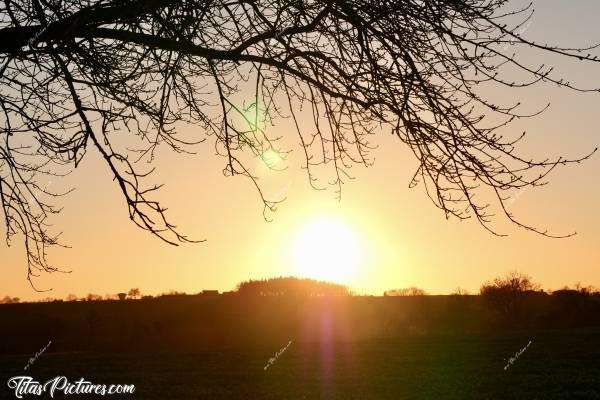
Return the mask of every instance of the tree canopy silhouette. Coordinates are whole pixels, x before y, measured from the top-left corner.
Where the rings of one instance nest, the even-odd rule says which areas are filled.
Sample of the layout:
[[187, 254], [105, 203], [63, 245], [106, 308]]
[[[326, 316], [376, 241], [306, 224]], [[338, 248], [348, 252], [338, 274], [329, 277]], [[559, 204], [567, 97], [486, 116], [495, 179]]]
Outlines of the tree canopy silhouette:
[[533, 282], [532, 278], [517, 271], [511, 271], [503, 277], [497, 277], [491, 282], [485, 282], [480, 289], [480, 295], [501, 314], [506, 317], [519, 317], [520, 308], [526, 295], [545, 293], [540, 291], [540, 284]]
[[244, 295], [277, 296], [348, 296], [350, 293], [347, 287], [339, 284], [309, 279], [304, 279], [293, 277], [280, 277], [261, 280], [252, 280], [241, 282], [236, 289], [238, 293]]
[[[157, 146], [167, 146], [178, 152], [192, 152], [204, 136], [188, 138], [178, 134], [178, 123], [195, 124], [215, 139], [216, 152], [224, 157], [224, 174], [246, 176], [254, 182], [266, 210], [273, 209], [278, 200], [265, 198], [247, 159], [285, 151], [268, 127], [276, 118], [288, 118], [296, 127], [311, 185], [322, 188], [317, 170], [324, 166], [333, 174], [336, 191], [350, 176], [348, 170], [354, 164], [370, 164], [374, 133], [390, 132], [413, 151], [419, 165], [409, 186], [422, 183], [433, 203], [449, 217], [474, 218], [492, 232], [494, 207], [518, 226], [547, 235], [545, 231], [521, 222], [505, 207], [506, 196], [514, 189], [540, 185], [556, 166], [579, 161], [588, 157], [531, 160], [515, 151], [522, 135], [506, 138], [497, 131], [522, 115], [518, 103], [503, 106], [485, 98], [477, 89], [482, 83], [521, 88], [545, 81], [576, 90], [598, 90], [580, 88], [554, 74], [551, 67], [531, 65], [517, 57], [515, 49], [523, 47], [595, 64], [600, 60], [589, 53], [597, 47], [565, 48], [530, 41], [518, 31], [532, 16], [532, 7], [511, 10], [507, 0], [97, 0], [7, 0], [0, 5], [0, 197], [8, 238], [22, 234], [27, 251], [29, 278], [38, 271], [56, 270], [46, 261], [47, 247], [58, 244], [58, 237], [47, 229], [47, 215], [59, 212], [54, 198], [60, 194], [42, 184], [41, 177], [66, 174], [80, 163], [88, 150], [100, 153], [119, 187], [134, 223], [171, 244], [192, 241], [174, 227], [152, 194], [161, 186], [149, 180], [149, 172], [136, 162], [152, 160]], [[252, 87], [252, 102], [242, 106], [235, 96], [246, 87]], [[491, 191], [494, 201], [473, 195], [481, 188]], [[513, 82], [506, 70], [520, 70], [522, 81]], [[313, 120], [308, 125], [300, 119], [306, 113]], [[132, 149], [125, 132], [137, 145]]]

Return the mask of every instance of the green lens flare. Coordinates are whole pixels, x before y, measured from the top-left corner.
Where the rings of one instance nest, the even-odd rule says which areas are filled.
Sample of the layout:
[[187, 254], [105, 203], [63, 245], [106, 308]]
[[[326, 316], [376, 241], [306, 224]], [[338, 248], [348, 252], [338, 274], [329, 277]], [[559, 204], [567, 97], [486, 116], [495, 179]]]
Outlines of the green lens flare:
[[270, 149], [262, 153], [261, 158], [266, 165], [270, 168], [274, 167], [283, 160], [283, 158], [279, 152], [272, 149]]
[[245, 124], [251, 132], [256, 132], [258, 128], [258, 114], [255, 104], [251, 104], [251, 105], [242, 109], [242, 114], [241, 118], [244, 125]]

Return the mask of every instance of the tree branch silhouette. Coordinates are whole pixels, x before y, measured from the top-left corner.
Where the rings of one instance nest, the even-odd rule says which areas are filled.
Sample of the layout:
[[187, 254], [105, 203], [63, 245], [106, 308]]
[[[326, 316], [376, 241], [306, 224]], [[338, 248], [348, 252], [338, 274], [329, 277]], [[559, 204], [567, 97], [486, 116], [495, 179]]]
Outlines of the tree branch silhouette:
[[[0, 7], [0, 104], [3, 116], [0, 131], [0, 197], [9, 239], [16, 234], [24, 235], [30, 278], [37, 271], [54, 271], [46, 259], [46, 248], [58, 244], [58, 237], [49, 234], [45, 218], [59, 211], [51, 205], [57, 195], [40, 187], [41, 176], [66, 174], [77, 166], [90, 148], [101, 155], [119, 187], [134, 223], [170, 244], [190, 242], [167, 218], [165, 210], [152, 196], [160, 185], [146, 183], [152, 171], [141, 171], [138, 162], [152, 160], [157, 146], [167, 146], [178, 152], [191, 152], [204, 137], [189, 142], [177, 134], [176, 123], [196, 124], [215, 139], [216, 152], [225, 159], [225, 176], [242, 175], [252, 180], [267, 210], [273, 210], [278, 201], [266, 199], [246, 158], [263, 156], [267, 151], [278, 151], [278, 139], [265, 126], [277, 118], [292, 118], [305, 155], [304, 167], [313, 188], [321, 189], [316, 168], [330, 166], [338, 196], [353, 164], [372, 164], [373, 134], [387, 130], [410, 148], [419, 164], [409, 187], [421, 183], [434, 204], [449, 217], [474, 218], [495, 235], [493, 207], [519, 227], [548, 236], [556, 236], [518, 220], [505, 205], [511, 190], [545, 184], [547, 175], [557, 166], [580, 162], [591, 156], [536, 160], [519, 155], [516, 148], [525, 134], [506, 139], [498, 131], [517, 119], [538, 115], [520, 113], [520, 103], [503, 106], [483, 97], [478, 90], [483, 83], [517, 88], [548, 82], [577, 91], [598, 91], [598, 88], [582, 88], [556, 75], [551, 67], [523, 62], [514, 49], [521, 47], [592, 63], [600, 62], [591, 52], [599, 47], [565, 48], [527, 40], [519, 30], [533, 16], [532, 4], [512, 11], [507, 0], [312, 0], [7, 0]], [[254, 118], [248, 118], [233, 98], [245, 83], [254, 81]], [[134, 150], [120, 147], [119, 132], [126, 132], [144, 145]], [[305, 105], [313, 118], [308, 129], [300, 123], [300, 111]], [[483, 189], [492, 194], [494, 201], [480, 200], [474, 196]], [[522, 73], [522, 81], [512, 82], [508, 77], [510, 68]]]

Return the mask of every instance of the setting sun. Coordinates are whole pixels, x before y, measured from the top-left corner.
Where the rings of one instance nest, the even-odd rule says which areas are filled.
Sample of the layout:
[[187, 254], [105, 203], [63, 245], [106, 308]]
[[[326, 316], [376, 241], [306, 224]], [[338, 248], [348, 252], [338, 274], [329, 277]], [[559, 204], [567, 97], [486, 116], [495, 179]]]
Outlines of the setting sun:
[[351, 228], [341, 220], [330, 217], [321, 217], [310, 221], [300, 229], [293, 240], [291, 251], [292, 260], [295, 267], [295, 273], [301, 276], [324, 280], [346, 283], [351, 279], [361, 258], [360, 244]]

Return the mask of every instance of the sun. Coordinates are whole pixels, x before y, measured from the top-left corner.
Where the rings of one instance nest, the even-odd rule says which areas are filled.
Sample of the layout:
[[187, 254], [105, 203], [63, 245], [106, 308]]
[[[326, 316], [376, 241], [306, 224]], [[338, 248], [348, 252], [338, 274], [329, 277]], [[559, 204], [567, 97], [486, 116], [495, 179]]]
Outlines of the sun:
[[341, 220], [331, 217], [319, 217], [308, 222], [298, 231], [292, 242], [291, 255], [296, 275], [321, 280], [333, 281], [343, 283], [349, 283], [361, 258], [360, 243], [352, 229]]

